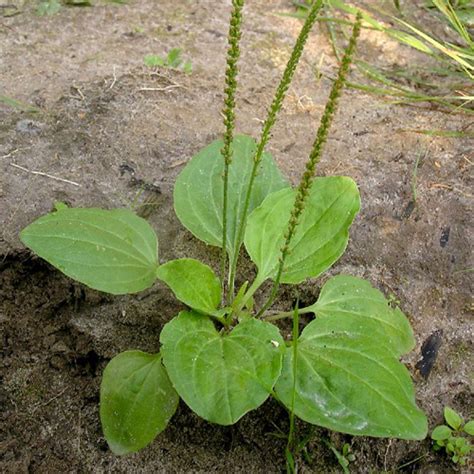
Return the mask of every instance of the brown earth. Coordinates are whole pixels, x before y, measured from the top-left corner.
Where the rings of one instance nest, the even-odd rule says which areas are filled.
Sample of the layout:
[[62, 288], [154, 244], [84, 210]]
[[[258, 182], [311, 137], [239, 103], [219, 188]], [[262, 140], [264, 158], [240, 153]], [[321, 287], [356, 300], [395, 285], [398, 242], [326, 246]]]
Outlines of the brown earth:
[[[177, 221], [172, 206], [172, 187], [178, 173], [195, 152], [223, 133], [220, 114], [229, 1], [147, 0], [120, 5], [97, 1], [95, 8], [65, 8], [49, 18], [34, 15], [34, 2], [8, 2], [21, 8], [16, 16], [0, 18], [0, 93], [40, 108], [35, 114], [0, 105], [0, 240], [1, 408], [0, 471], [8, 473], [119, 472], [282, 472], [285, 442], [274, 435], [288, 430], [287, 414], [272, 400], [231, 427], [219, 427], [200, 420], [182, 402], [169, 427], [146, 450], [122, 459], [111, 454], [103, 437], [98, 416], [98, 391], [103, 367], [118, 351], [133, 348], [156, 352], [161, 328], [180, 309], [167, 289], [159, 284], [137, 296], [110, 297], [76, 284], [27, 251], [18, 240], [19, 230], [62, 200], [74, 206], [116, 207], [147, 202], [146, 214], [159, 235], [161, 260], [191, 256], [215, 266], [218, 253], [195, 240]], [[318, 173], [351, 175], [360, 185], [363, 207], [353, 227], [348, 251], [330, 272], [364, 276], [387, 295], [395, 295], [414, 328], [418, 346], [405, 360], [414, 378], [419, 405], [427, 412], [431, 428], [442, 421], [442, 408], [448, 404], [468, 417], [472, 409], [472, 319], [471, 284], [473, 231], [471, 181], [473, 143], [465, 139], [430, 137], [412, 132], [421, 129], [465, 130], [471, 120], [463, 115], [437, 111], [423, 105], [412, 107], [392, 105], [364, 93], [346, 90]], [[256, 0], [246, 6], [238, 113], [238, 131], [258, 137], [261, 122], [301, 24], [298, 20], [275, 15], [290, 8], [289, 1]], [[325, 32], [315, 28], [268, 148], [291, 181], [298, 182], [331, 84], [328, 79], [315, 80], [315, 67], [332, 76], [336, 66]], [[454, 469], [442, 454], [432, 452], [430, 440], [418, 442], [350, 437], [317, 428], [308, 444], [309, 459], [301, 459], [301, 472], [336, 472], [341, 469], [322, 439], [330, 440], [338, 448], [348, 441], [357, 459], [350, 465], [353, 472], [395, 471], [416, 472], [449, 472]], [[373, 63], [407, 65], [423, 60], [414, 52], [374, 32], [363, 31], [358, 54]], [[142, 66], [146, 53], [164, 54], [172, 47], [181, 47], [195, 68], [191, 75], [165, 69], [153, 71]], [[427, 381], [414, 369], [424, 340], [442, 329], [442, 344], [434, 367]], [[313, 301], [322, 280], [302, 284], [299, 299]], [[296, 289], [285, 288], [278, 305], [288, 310], [296, 296]], [[416, 203], [412, 191], [414, 164], [421, 153], [416, 183]], [[309, 426], [300, 424], [301, 436], [309, 432]], [[247, 264], [245, 277], [253, 271]]]

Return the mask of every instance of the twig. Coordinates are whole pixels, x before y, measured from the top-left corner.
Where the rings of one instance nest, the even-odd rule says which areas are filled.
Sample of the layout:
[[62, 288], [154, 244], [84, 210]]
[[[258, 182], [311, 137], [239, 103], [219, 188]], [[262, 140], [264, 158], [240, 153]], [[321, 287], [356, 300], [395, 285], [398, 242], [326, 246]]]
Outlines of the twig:
[[172, 169], [180, 166], [186, 164], [188, 160], [186, 159], [182, 159], [170, 164], [168, 167], [168, 169]]
[[55, 180], [69, 184], [80, 187], [81, 186], [79, 183], [66, 179], [51, 175], [43, 172], [30, 170], [22, 166], [18, 165], [14, 163], [10, 163], [10, 165], [16, 168], [31, 174], [42, 176]]
[[404, 468], [424, 458], [428, 456], [429, 455], [425, 453], [425, 454], [419, 456], [406, 463], [396, 467], [395, 470], [396, 471], [402, 470]]
[[[77, 91], [82, 101], [85, 101], [85, 97], [80, 88], [76, 86], [73, 84], [71, 87]], [[78, 98], [74, 96], [70, 96], [72, 97], [77, 99]]]
[[116, 65], [114, 65], [113, 68], [113, 80], [110, 86], [109, 85], [109, 90], [113, 88], [117, 80], [116, 71]]
[[31, 414], [35, 413], [36, 410], [40, 408], [48, 405], [55, 400], [65, 393], [68, 388], [69, 387], [65, 387], [65, 388], [53, 397], [47, 401], [41, 404], [41, 403], [36, 405], [31, 412]]
[[18, 148], [13, 150], [7, 154], [4, 155], [0, 157], [2, 159], [7, 158], [11, 156], [19, 151], [19, 149]]
[[149, 87], [143, 87], [138, 90], [141, 91], [158, 91], [162, 92], [171, 90], [177, 88], [182, 88], [184, 87], [178, 84], [168, 86], [159, 88]]

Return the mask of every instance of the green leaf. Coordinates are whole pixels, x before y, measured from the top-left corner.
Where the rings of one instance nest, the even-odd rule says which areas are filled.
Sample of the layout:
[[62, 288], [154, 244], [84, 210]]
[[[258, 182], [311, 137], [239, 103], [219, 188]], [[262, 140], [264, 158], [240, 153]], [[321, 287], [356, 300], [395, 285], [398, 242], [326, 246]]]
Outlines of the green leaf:
[[[316, 178], [313, 184], [294, 236], [290, 244], [290, 249], [280, 281], [284, 283], [298, 284], [310, 277], [316, 277], [329, 268], [343, 253], [347, 245], [349, 228], [360, 207], [360, 199], [358, 190], [354, 181], [347, 177], [329, 177], [325, 178]], [[258, 268], [258, 279], [262, 281], [268, 278], [275, 278], [284, 241], [289, 219], [294, 203], [296, 190], [284, 189], [268, 196], [260, 207], [250, 215], [246, 230], [245, 241], [246, 249]]]
[[431, 438], [436, 441], [441, 441], [446, 440], [451, 436], [452, 432], [452, 431], [448, 426], [444, 425], [441, 425], [434, 428], [431, 435]]
[[[472, 449], [472, 448], [466, 439], [465, 441], [464, 439], [464, 444], [461, 446], [459, 450], [462, 455], [465, 455], [470, 453]], [[465, 438], [460, 438], [463, 439]]]
[[183, 71], [187, 74], [191, 74], [193, 70], [193, 67], [191, 62], [190, 61], [186, 61], [183, 66]]
[[61, 3], [57, 0], [47, 0], [45, 1], [41, 1], [38, 6], [36, 12], [39, 16], [50, 15], [52, 15], [58, 12], [61, 8]]
[[240, 323], [229, 333], [218, 332], [211, 320], [193, 312], [182, 312], [162, 329], [160, 340], [162, 347], [163, 361], [173, 385], [181, 397], [196, 414], [209, 421], [223, 425], [233, 424], [249, 411], [258, 407], [267, 399], [281, 371], [282, 351], [284, 343], [277, 327], [269, 323], [251, 318]]
[[144, 63], [146, 66], [151, 67], [164, 66], [165, 64], [165, 60], [161, 57], [157, 55], [151, 54], [144, 56]]
[[20, 235], [23, 243], [41, 257], [70, 277], [94, 289], [114, 294], [121, 294], [139, 292], [151, 286], [155, 282], [158, 254], [158, 247], [156, 235], [148, 222], [126, 209], [109, 210], [78, 208], [61, 209], [41, 217], [24, 229]]
[[[11, 97], [3, 95], [0, 95], [0, 104], [4, 104], [10, 107], [12, 107], [21, 111], [32, 113], [38, 113], [42, 110], [38, 108], [26, 103], [17, 100]], [[38, 11], [39, 10], [42, 4], [38, 7]]]
[[159, 267], [157, 271], [157, 277], [168, 285], [179, 300], [197, 311], [212, 315], [217, 313], [221, 297], [221, 287], [220, 282], [210, 267], [194, 259], [180, 259], [167, 262]]
[[472, 436], [474, 436], [474, 420], [470, 420], [472, 421], [467, 422], [463, 428], [464, 432]]
[[66, 5], [75, 6], [85, 7], [86, 6], [92, 6], [92, 4], [90, 0], [64, 0], [64, 2]]
[[179, 48], [173, 48], [168, 52], [167, 59], [167, 65], [171, 67], [176, 68], [182, 63], [181, 54], [181, 49]]
[[[413, 385], [408, 371], [377, 337], [363, 331], [352, 331], [350, 322], [345, 329], [338, 321], [339, 316], [317, 318], [307, 325], [299, 338], [296, 380], [296, 392], [294, 410], [296, 416], [310, 423], [333, 430], [356, 435], [410, 439], [423, 439], [427, 432], [427, 421], [425, 415], [416, 407]], [[287, 407], [291, 406], [293, 391], [293, 370], [292, 349], [287, 349], [284, 359], [282, 374], [275, 387], [277, 396]]]
[[[221, 150], [223, 146], [223, 140], [217, 140], [212, 143], [195, 155], [178, 176], [174, 190], [174, 204], [176, 213], [181, 223], [199, 239], [211, 245], [222, 247], [223, 179], [224, 165]], [[227, 248], [231, 261], [234, 257], [234, 249], [237, 238], [238, 226], [242, 218], [245, 194], [249, 183], [256, 145], [254, 140], [247, 136], [239, 135], [234, 138], [233, 147], [233, 160], [229, 170], [227, 228]], [[268, 194], [289, 186], [287, 182], [282, 176], [270, 154], [264, 153], [258, 174], [254, 183], [249, 206], [249, 213], [255, 208], [260, 205]]]
[[139, 351], [126, 351], [113, 358], [105, 368], [101, 384], [100, 395], [100, 416], [104, 434], [111, 450], [117, 455], [121, 455], [138, 451], [150, 443], [164, 429], [175, 412], [178, 404], [179, 398], [171, 383], [161, 362], [161, 356], [157, 354], [150, 354]]
[[453, 429], [458, 430], [461, 426], [463, 424], [463, 420], [461, 416], [456, 412], [452, 409], [450, 407], [446, 406], [444, 409], [444, 417], [446, 421]]
[[330, 279], [323, 287], [316, 303], [309, 307], [319, 318], [331, 317], [335, 328], [339, 327], [344, 330], [359, 334], [376, 334], [380, 341], [384, 340], [385, 348], [391, 347], [395, 355], [399, 356], [409, 352], [414, 348], [415, 342], [412, 329], [405, 315], [397, 308], [392, 308], [381, 292], [371, 286], [369, 282], [359, 278], [347, 275], [339, 275]]

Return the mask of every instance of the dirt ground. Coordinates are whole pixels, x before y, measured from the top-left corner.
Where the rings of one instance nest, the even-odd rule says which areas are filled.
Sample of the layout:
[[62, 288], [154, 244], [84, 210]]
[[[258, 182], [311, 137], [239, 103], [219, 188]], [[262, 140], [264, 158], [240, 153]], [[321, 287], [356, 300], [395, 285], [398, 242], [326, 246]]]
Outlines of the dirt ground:
[[[287, 415], [273, 400], [232, 427], [219, 427], [200, 420], [182, 402], [169, 427], [145, 451], [126, 457], [112, 456], [102, 435], [98, 413], [98, 396], [101, 374], [108, 360], [122, 350], [133, 348], [156, 352], [161, 328], [181, 308], [162, 284], [135, 296], [111, 297], [78, 285], [24, 249], [17, 236], [21, 229], [61, 200], [73, 205], [112, 208], [138, 203], [159, 235], [161, 261], [185, 256], [199, 258], [215, 267], [218, 253], [195, 240], [178, 222], [172, 207], [172, 187], [178, 173], [193, 154], [222, 133], [223, 70], [230, 0], [142, 0], [119, 4], [95, 2], [94, 8], [64, 8], [54, 16], [37, 17], [33, 2], [7, 2], [20, 7], [19, 15], [0, 18], [0, 93], [38, 107], [35, 114], [0, 105], [0, 243], [1, 407], [0, 472], [13, 473], [283, 472], [285, 443], [274, 434], [288, 430]], [[318, 174], [342, 174], [354, 177], [361, 189], [362, 209], [353, 227], [348, 251], [330, 272], [361, 276], [398, 301], [413, 325], [418, 346], [405, 360], [415, 380], [417, 400], [429, 417], [430, 429], [442, 421], [442, 409], [447, 404], [467, 416], [472, 412], [473, 330], [471, 292], [473, 224], [472, 215], [472, 140], [422, 136], [412, 130], [427, 129], [460, 130], [469, 125], [470, 117], [433, 110], [428, 106], [397, 106], [354, 90], [346, 90]], [[258, 0], [246, 2], [240, 87], [238, 95], [238, 131], [258, 138], [261, 122], [301, 24], [298, 20], [275, 15], [290, 8], [289, 0]], [[336, 66], [325, 31], [315, 27], [268, 148], [294, 184], [302, 171], [331, 84], [327, 78], [316, 80], [316, 67], [331, 77]], [[340, 472], [340, 467], [322, 439], [330, 440], [338, 448], [349, 442], [357, 459], [351, 465], [352, 472], [451, 472], [453, 467], [442, 454], [432, 452], [430, 440], [418, 442], [350, 437], [317, 428], [307, 447], [311, 459], [301, 460], [301, 472]], [[377, 33], [363, 31], [358, 56], [377, 64], [415, 64], [424, 58]], [[193, 65], [192, 75], [165, 69], [153, 71], [143, 66], [143, 57], [150, 53], [163, 55], [173, 47], [180, 47]], [[426, 381], [415, 368], [423, 342], [436, 331], [442, 331], [442, 343], [433, 370]], [[300, 300], [313, 302], [325, 278], [305, 283], [300, 289]], [[296, 289], [286, 287], [277, 305], [288, 310], [296, 297]], [[419, 156], [415, 203], [413, 169]], [[310, 428], [301, 423], [300, 432], [303, 436]]]

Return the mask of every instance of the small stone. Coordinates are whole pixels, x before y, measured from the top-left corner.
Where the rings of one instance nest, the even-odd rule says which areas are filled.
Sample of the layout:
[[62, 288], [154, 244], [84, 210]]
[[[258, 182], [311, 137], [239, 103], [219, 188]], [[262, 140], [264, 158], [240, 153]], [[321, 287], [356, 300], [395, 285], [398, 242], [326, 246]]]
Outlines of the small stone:
[[62, 341], [57, 341], [51, 348], [52, 352], [59, 353], [66, 353], [70, 351], [70, 350], [66, 344]]
[[30, 119], [23, 119], [19, 121], [18, 121], [16, 125], [16, 131], [20, 133], [36, 134], [40, 132], [41, 132], [42, 128], [43, 128], [43, 124], [37, 122]]
[[52, 325], [46, 325], [43, 329], [43, 333], [46, 335], [50, 335], [57, 331], [58, 329], [56, 326]]
[[61, 356], [57, 355], [53, 355], [50, 359], [50, 365], [51, 367], [56, 369], [61, 370], [65, 369], [67, 365], [67, 361]]

